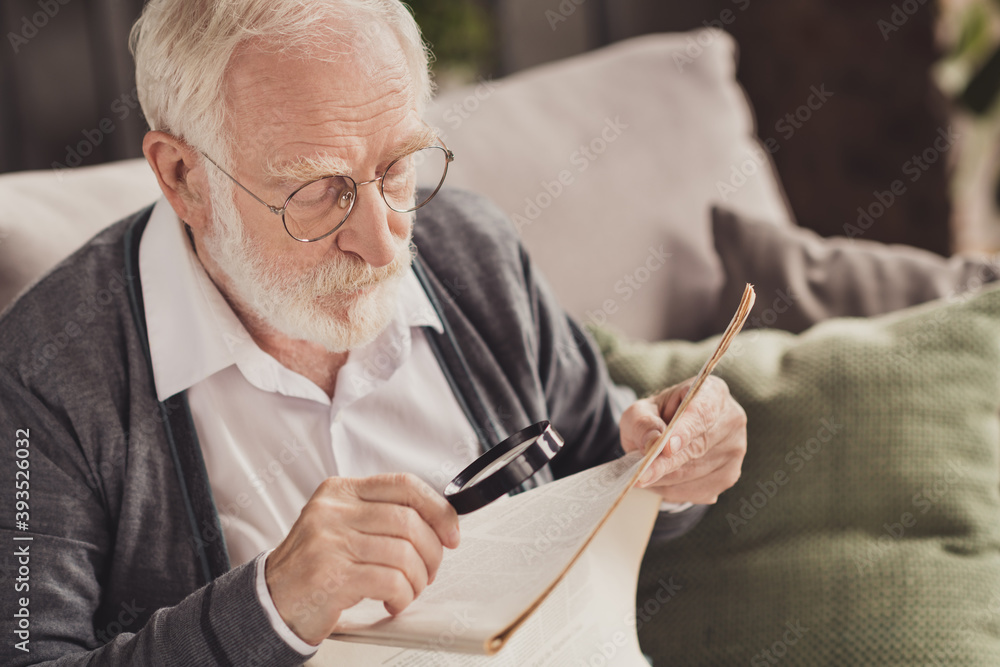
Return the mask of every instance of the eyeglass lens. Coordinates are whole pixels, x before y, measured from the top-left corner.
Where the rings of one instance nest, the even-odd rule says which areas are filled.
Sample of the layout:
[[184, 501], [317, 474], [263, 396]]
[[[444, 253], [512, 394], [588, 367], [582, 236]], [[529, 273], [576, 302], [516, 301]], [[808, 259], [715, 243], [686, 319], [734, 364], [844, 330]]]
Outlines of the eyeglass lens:
[[[350, 177], [333, 176], [307, 184], [295, 192], [286, 203], [284, 221], [287, 231], [294, 237], [301, 240], [314, 240], [322, 237], [341, 225], [349, 215], [357, 195], [356, 183]], [[433, 146], [413, 152], [391, 163], [378, 184], [386, 204], [393, 210], [399, 212], [409, 212], [421, 207], [433, 197], [446, 175], [448, 164], [448, 153], [443, 147]]]

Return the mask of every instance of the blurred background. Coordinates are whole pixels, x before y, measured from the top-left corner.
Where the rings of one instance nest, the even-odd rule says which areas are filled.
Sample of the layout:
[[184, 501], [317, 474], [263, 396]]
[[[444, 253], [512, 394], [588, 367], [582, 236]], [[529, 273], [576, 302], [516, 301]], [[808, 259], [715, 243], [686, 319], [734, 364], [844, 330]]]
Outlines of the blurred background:
[[[946, 255], [956, 251], [1000, 251], [1000, 1], [991, 0], [671, 0], [415, 0], [408, 2], [437, 56], [434, 73], [441, 88], [511, 75], [520, 70], [649, 32], [698, 30], [712, 25], [729, 31], [740, 45], [739, 78], [756, 113], [759, 135], [769, 147], [799, 224], [827, 236], [849, 235], [860, 214], [899, 178], [907, 182], [906, 196], [884, 213], [865, 238], [913, 245]], [[142, 0], [3, 0], [0, 7], [0, 172], [74, 167], [139, 156], [145, 124], [137, 104], [127, 41], [128, 29], [141, 10]]]

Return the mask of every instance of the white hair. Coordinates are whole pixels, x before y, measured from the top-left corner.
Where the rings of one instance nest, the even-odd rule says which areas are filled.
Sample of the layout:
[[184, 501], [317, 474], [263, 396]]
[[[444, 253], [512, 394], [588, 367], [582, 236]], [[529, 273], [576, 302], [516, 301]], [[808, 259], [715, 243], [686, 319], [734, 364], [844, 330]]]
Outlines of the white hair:
[[130, 46], [136, 62], [136, 81], [139, 100], [151, 129], [168, 132], [207, 152], [224, 167], [230, 167], [232, 143], [227, 122], [224, 85], [231, 60], [239, 48], [250, 42], [268, 52], [334, 62], [375, 42], [376, 34], [387, 27], [401, 47], [409, 67], [418, 112], [422, 112], [434, 91], [429, 71], [430, 54], [421, 37], [420, 30], [406, 6], [397, 0], [149, 0], [131, 32]]

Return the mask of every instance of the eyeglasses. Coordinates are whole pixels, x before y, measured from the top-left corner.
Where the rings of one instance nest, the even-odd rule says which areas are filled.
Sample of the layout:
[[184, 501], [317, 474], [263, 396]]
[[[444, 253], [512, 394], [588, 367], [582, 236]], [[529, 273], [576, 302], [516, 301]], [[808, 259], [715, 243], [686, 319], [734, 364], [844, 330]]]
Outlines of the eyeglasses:
[[[348, 176], [335, 175], [321, 178], [302, 185], [289, 195], [281, 208], [271, 205], [253, 193], [222, 168], [206, 154], [201, 154], [238, 186], [276, 215], [281, 215], [286, 232], [294, 239], [301, 242], [316, 242], [336, 232], [347, 220], [357, 199], [358, 187], [377, 182], [383, 199], [391, 210], [402, 213], [415, 211], [431, 201], [440, 189], [446, 177], [449, 165], [455, 158], [454, 153], [442, 144], [418, 149], [391, 162], [382, 175], [360, 184]], [[418, 176], [423, 183], [436, 183], [432, 191], [428, 188], [417, 189]]]

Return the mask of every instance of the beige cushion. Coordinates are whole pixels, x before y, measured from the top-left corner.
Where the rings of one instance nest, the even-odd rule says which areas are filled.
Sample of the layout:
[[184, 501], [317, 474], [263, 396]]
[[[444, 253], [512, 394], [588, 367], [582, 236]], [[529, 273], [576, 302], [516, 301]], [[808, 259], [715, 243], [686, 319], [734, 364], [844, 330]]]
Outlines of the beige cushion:
[[25, 287], [107, 225], [154, 201], [160, 192], [153, 174], [145, 160], [139, 159], [76, 169], [25, 172], [0, 176], [0, 272], [0, 310]]
[[[635, 337], [697, 337], [704, 332], [722, 284], [722, 271], [711, 245], [709, 204], [718, 197], [717, 181], [729, 182], [733, 168], [755, 151], [752, 116], [734, 76], [736, 48], [724, 32], [701, 32], [689, 34], [648, 36], [516, 75], [497, 83], [477, 84], [441, 95], [427, 116], [458, 155], [447, 184], [485, 193], [522, 225], [526, 244], [568, 309], [582, 320], [599, 322], [604, 317]], [[98, 167], [0, 176], [0, 306], [104, 226], [153, 201], [159, 192], [149, 167], [139, 160]], [[788, 220], [784, 199], [768, 162], [729, 198], [729, 205], [768, 220]], [[593, 143], [594, 159], [590, 161], [579, 147]], [[537, 217], [525, 200], [540, 206]]]
[[797, 227], [779, 227], [720, 208], [713, 211], [715, 246], [724, 267], [726, 278], [713, 328], [719, 332], [724, 330], [747, 282], [754, 284], [758, 295], [756, 307], [750, 318], [750, 327], [767, 327], [800, 332], [823, 320], [835, 317], [867, 317], [879, 315], [940, 298], [953, 298], [1000, 279], [1000, 257], [957, 256], [945, 258], [928, 251], [904, 245], [889, 245], [872, 241], [844, 238], [823, 238], [810, 230]]
[[[709, 217], [712, 202], [723, 201], [718, 183], [743, 182], [732, 171], [741, 167], [752, 174], [724, 203], [761, 219], [783, 221], [791, 219], [767, 155], [760, 168], [754, 156], [760, 156], [752, 114], [735, 77], [735, 43], [723, 32], [701, 32], [645, 36], [509, 77], [504, 81], [443, 93], [429, 116], [457, 155], [448, 183], [485, 193], [522, 226], [523, 238], [565, 307], [581, 320], [600, 324], [604, 319], [633, 336], [649, 339], [674, 337], [697, 338], [706, 332], [724, 278], [713, 248]], [[590, 162], [579, 147], [593, 143], [605, 151]], [[661, 266], [651, 250], [661, 248], [672, 256]], [[571, 184], [558, 184], [560, 172]]]

